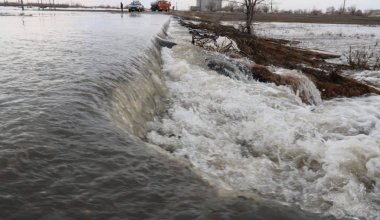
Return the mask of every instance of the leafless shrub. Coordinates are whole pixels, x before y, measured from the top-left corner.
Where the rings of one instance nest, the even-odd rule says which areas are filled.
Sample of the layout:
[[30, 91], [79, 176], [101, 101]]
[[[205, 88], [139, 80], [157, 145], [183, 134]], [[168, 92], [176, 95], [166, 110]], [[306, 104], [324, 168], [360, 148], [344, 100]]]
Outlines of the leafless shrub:
[[305, 14], [304, 10], [300, 9], [297, 9], [292, 12], [295, 14], [301, 14], [299, 15], [304, 14]]
[[363, 16], [364, 15], [362, 11], [363, 10], [357, 10], [355, 13], [355, 15], [359, 16]]
[[312, 15], [320, 15], [323, 13], [321, 12], [323, 11], [314, 9], [309, 13]]
[[356, 6], [352, 5], [354, 6], [351, 6], [346, 9], [349, 14], [354, 15], [356, 14]]
[[377, 56], [375, 60], [375, 62], [373, 66], [374, 71], [375, 70], [379, 70], [380, 68], [380, 56]]
[[352, 69], [361, 70], [375, 70], [380, 69], [380, 56], [375, 56], [374, 52], [369, 49], [365, 48], [354, 50], [350, 46], [348, 53], [345, 54], [346, 59], [348, 64]]
[[261, 5], [263, 6], [259, 7], [259, 10], [264, 13], [269, 13], [270, 9], [269, 5]]

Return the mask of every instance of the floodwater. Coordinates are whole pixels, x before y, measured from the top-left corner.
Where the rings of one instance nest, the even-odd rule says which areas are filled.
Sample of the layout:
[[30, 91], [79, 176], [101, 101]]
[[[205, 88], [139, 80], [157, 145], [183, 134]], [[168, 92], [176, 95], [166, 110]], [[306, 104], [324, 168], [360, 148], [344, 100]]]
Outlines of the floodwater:
[[[13, 10], [0, 15], [0, 219], [326, 219], [331, 214], [340, 217], [358, 216], [373, 219], [378, 210], [379, 176], [379, 159], [380, 99], [374, 96], [352, 99], [338, 99], [315, 106], [305, 106], [288, 88], [254, 82], [237, 81], [208, 70], [203, 58], [210, 56], [189, 44], [186, 30], [180, 27], [168, 16], [156, 14], [133, 14], [72, 12], [28, 11], [22, 14]], [[155, 37], [168, 38], [179, 43], [172, 50], [159, 47]], [[349, 204], [357, 203], [357, 210], [351, 207], [342, 203], [345, 198]], [[320, 206], [321, 196], [326, 200]]]
[[[149, 124], [148, 140], [171, 152], [179, 158], [185, 158], [198, 169], [212, 177], [217, 184], [226, 185], [237, 191], [254, 192], [264, 197], [299, 205], [302, 209], [317, 213], [330, 214], [338, 218], [380, 219], [380, 96], [373, 95], [351, 98], [338, 98], [322, 101], [319, 92], [313, 83], [297, 71], [274, 67], [270, 67], [275, 73], [299, 78], [300, 88], [295, 94], [289, 87], [261, 83], [248, 78], [235, 60], [197, 48], [190, 44], [191, 37], [184, 28], [172, 21], [168, 32], [170, 37], [179, 44], [171, 49], [162, 48], [163, 70], [166, 77], [170, 103], [167, 112]], [[305, 92], [313, 105], [304, 105], [298, 96], [299, 92]], [[212, 62], [220, 65], [217, 69], [225, 69], [223, 74], [210, 70], [207, 64]], [[365, 79], [375, 81], [380, 79], [379, 71], [373, 71], [373, 77]]]

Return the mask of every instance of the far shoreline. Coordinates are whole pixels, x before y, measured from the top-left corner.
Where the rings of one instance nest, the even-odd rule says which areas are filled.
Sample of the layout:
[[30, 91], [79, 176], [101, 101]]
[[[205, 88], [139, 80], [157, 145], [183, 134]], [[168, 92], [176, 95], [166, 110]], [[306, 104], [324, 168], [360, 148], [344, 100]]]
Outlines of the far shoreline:
[[[262, 13], [254, 15], [254, 22], [273, 22], [296, 23], [312, 23], [335, 24], [342, 24], [365, 25], [380, 25], [380, 17], [355, 16], [351, 15], [328, 15], [324, 14], [318, 15], [291, 14], [278, 13]], [[208, 12], [186, 11], [171, 11], [170, 14], [191, 20], [200, 21], [210, 22], [221, 21], [245, 21], [245, 14], [236, 12]]]
[[[316, 15], [304, 14], [271, 13], [270, 13], [259, 13], [254, 15], [254, 22], [273, 22], [296, 23], [310, 23], [333, 24], [363, 25], [380, 25], [380, 17], [374, 17], [350, 15], [334, 15], [320, 14]], [[227, 21], [244, 22], [245, 18], [245, 14], [241, 12], [210, 12], [188, 11], [183, 11], [155, 12], [148, 10], [137, 13], [147, 14], [160, 14], [176, 16], [195, 21], [212, 22]], [[22, 12], [20, 7], [20, 13], [24, 13], [30, 11], [63, 12], [94, 12], [113, 13], [126, 14], [135, 13], [137, 12], [130, 12], [125, 8], [123, 12], [119, 9], [105, 9], [83, 8], [74, 8], [68, 9], [62, 8], [38, 10], [37, 8], [28, 8]]]
[[[33, 11], [34, 12], [93, 12], [120, 13], [126, 14], [133, 13], [153, 14], [168, 14], [171, 12], [154, 12], [150, 11], [136, 12], [129, 12], [128, 9], [124, 9], [122, 12], [120, 9], [107, 9], [83, 8], [74, 8], [70, 9], [60, 8], [52, 9], [48, 8], [44, 9], [32, 8], [26, 8], [25, 10], [21, 10], [21, 7], [20, 10], [14, 10], [15, 12], [17, 11], [21, 13], [29, 12]], [[0, 7], [6, 8], [7, 7], [1, 6]], [[13, 9], [15, 8], [14, 6]]]

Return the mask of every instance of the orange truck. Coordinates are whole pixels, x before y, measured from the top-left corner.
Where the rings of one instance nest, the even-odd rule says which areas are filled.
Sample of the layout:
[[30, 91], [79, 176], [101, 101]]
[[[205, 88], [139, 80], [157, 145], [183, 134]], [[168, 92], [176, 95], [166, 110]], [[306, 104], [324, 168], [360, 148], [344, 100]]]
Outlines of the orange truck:
[[151, 4], [151, 10], [154, 11], [169, 11], [171, 8], [171, 3], [168, 1], [163, 1], [157, 0], [159, 1], [153, 2]]

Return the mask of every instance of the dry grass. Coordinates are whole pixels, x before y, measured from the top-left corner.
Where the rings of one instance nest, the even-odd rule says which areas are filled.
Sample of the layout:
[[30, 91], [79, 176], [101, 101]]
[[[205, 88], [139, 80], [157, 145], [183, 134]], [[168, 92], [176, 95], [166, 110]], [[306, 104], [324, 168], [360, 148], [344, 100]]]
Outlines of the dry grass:
[[358, 70], [375, 70], [380, 69], [380, 57], [378, 54], [377, 57], [373, 51], [373, 50], [364, 47], [360, 49], [354, 50], [350, 47], [348, 52], [345, 54], [346, 60], [351, 69]]

